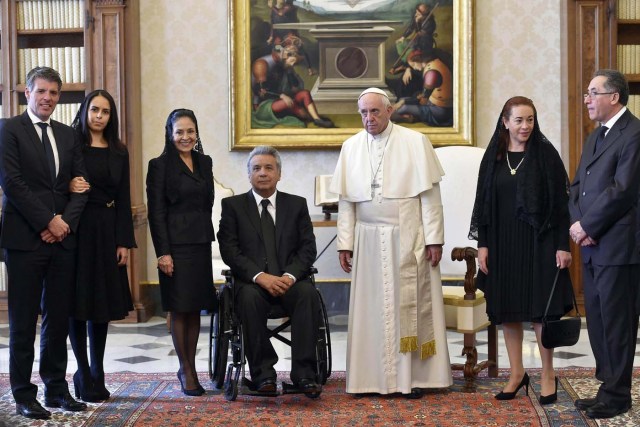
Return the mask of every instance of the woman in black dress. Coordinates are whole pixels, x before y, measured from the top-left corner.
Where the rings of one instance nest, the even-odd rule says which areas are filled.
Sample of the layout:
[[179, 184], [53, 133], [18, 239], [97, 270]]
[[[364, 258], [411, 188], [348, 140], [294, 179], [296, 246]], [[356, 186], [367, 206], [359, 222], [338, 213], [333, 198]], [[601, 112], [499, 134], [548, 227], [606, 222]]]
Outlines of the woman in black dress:
[[[118, 136], [118, 119], [115, 102], [110, 94], [103, 90], [96, 90], [86, 96], [72, 124], [83, 144], [83, 154], [88, 177], [76, 177], [71, 184], [71, 190], [77, 192], [90, 191], [88, 201], [79, 223], [75, 301], [70, 321], [69, 336], [78, 367], [73, 377], [76, 397], [89, 402], [105, 400], [111, 395], [105, 386], [103, 362], [109, 321], [124, 319], [133, 308], [126, 268], [130, 248], [136, 247], [133, 229], [130, 195], [129, 160], [127, 149]], [[89, 334], [90, 364], [87, 355], [87, 329]]]
[[183, 393], [195, 396], [205, 393], [197, 378], [195, 358], [200, 326], [200, 311], [214, 309], [216, 301], [213, 283], [211, 244], [215, 237], [211, 217], [214, 198], [212, 158], [203, 154], [195, 114], [189, 109], [176, 109], [168, 116], [165, 129], [165, 146], [162, 154], [149, 162], [147, 178], [148, 218], [152, 238], [158, 260], [159, 277], [163, 310], [171, 312], [171, 334], [180, 366], [177, 374]]
[[540, 131], [535, 107], [530, 99], [517, 95], [506, 102], [498, 120], [495, 131], [481, 163], [469, 238], [478, 240], [478, 287], [484, 291], [487, 303], [487, 313], [491, 322], [502, 326], [510, 364], [510, 379], [495, 399], [504, 400], [513, 399], [522, 386], [528, 393], [529, 377], [524, 369], [522, 358], [523, 322], [533, 322], [542, 362], [540, 401], [544, 405], [557, 400], [557, 380], [553, 366], [553, 349], [545, 349], [540, 342], [541, 322], [557, 269], [561, 269], [549, 315], [558, 319], [572, 308], [571, 285], [568, 269], [572, 259], [569, 250], [568, 178], [561, 159], [554, 147]]

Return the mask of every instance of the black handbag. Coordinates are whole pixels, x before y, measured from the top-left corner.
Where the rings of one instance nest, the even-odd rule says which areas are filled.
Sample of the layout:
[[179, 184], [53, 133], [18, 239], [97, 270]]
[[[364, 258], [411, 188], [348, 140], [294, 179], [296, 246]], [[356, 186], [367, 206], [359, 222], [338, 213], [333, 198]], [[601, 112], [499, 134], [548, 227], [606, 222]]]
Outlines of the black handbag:
[[581, 327], [581, 317], [578, 308], [574, 292], [572, 286], [571, 289], [576, 316], [564, 318], [557, 320], [548, 320], [547, 316], [550, 304], [552, 300], [556, 285], [558, 280], [560, 269], [558, 268], [542, 321], [541, 341], [543, 346], [548, 349], [565, 346], [572, 346], [576, 344], [579, 339]]

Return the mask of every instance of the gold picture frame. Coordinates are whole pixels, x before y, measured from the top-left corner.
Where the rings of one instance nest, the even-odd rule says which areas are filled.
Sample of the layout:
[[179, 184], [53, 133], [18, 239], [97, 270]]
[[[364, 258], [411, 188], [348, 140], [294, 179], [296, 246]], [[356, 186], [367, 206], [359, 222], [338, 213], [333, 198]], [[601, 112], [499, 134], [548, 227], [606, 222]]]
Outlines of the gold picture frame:
[[[357, 96], [352, 99], [354, 121], [351, 127], [322, 128], [311, 125], [305, 128], [278, 126], [266, 129], [252, 128], [252, 112], [254, 111], [252, 85], [252, 40], [251, 35], [255, 20], [251, 8], [259, 8], [264, 16], [267, 0], [229, 0], [230, 20], [230, 47], [231, 51], [230, 66], [230, 110], [231, 132], [229, 150], [247, 150], [259, 145], [270, 145], [280, 149], [338, 149], [344, 140], [361, 130], [362, 126], [357, 111]], [[475, 145], [473, 112], [474, 100], [474, 49], [473, 0], [441, 0], [446, 6], [439, 8], [449, 7], [453, 30], [451, 41], [453, 61], [453, 127], [432, 127], [419, 123], [407, 124], [407, 126], [426, 134], [434, 146], [449, 145]], [[432, 7], [439, 0], [398, 0], [416, 3], [427, 3]], [[406, 26], [407, 22], [393, 23], [395, 31]], [[354, 4], [354, 0], [345, 0], [345, 3]]]

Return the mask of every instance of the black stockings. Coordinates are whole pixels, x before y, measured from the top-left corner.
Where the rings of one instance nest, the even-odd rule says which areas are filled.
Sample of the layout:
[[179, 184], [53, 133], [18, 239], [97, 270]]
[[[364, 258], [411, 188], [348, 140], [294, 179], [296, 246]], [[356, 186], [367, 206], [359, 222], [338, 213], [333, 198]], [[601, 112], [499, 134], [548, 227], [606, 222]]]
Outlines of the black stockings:
[[180, 372], [184, 381], [184, 389], [195, 389], [199, 387], [199, 383], [195, 363], [195, 359], [198, 339], [200, 331], [200, 312], [179, 313], [171, 312], [171, 332], [174, 346], [180, 365]]
[[[71, 318], [70, 321], [69, 336], [72, 348], [78, 365], [78, 369], [85, 378], [88, 374], [95, 379], [100, 377], [104, 378], [104, 369], [103, 365], [106, 343], [108, 327], [108, 323], [102, 323], [88, 322]], [[87, 330], [88, 330], [90, 349], [90, 364], [87, 353]]]

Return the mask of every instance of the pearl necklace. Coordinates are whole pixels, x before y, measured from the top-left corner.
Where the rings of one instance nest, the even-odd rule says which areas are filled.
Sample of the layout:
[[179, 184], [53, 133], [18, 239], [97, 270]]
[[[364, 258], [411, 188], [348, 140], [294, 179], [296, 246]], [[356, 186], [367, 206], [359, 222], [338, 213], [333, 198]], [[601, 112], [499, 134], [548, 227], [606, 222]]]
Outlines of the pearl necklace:
[[521, 165], [522, 164], [525, 157], [524, 155], [522, 158], [515, 168], [512, 168], [509, 159], [509, 155], [507, 151], [506, 157], [508, 166], [510, 170], [511, 175], [516, 175], [517, 170]]

